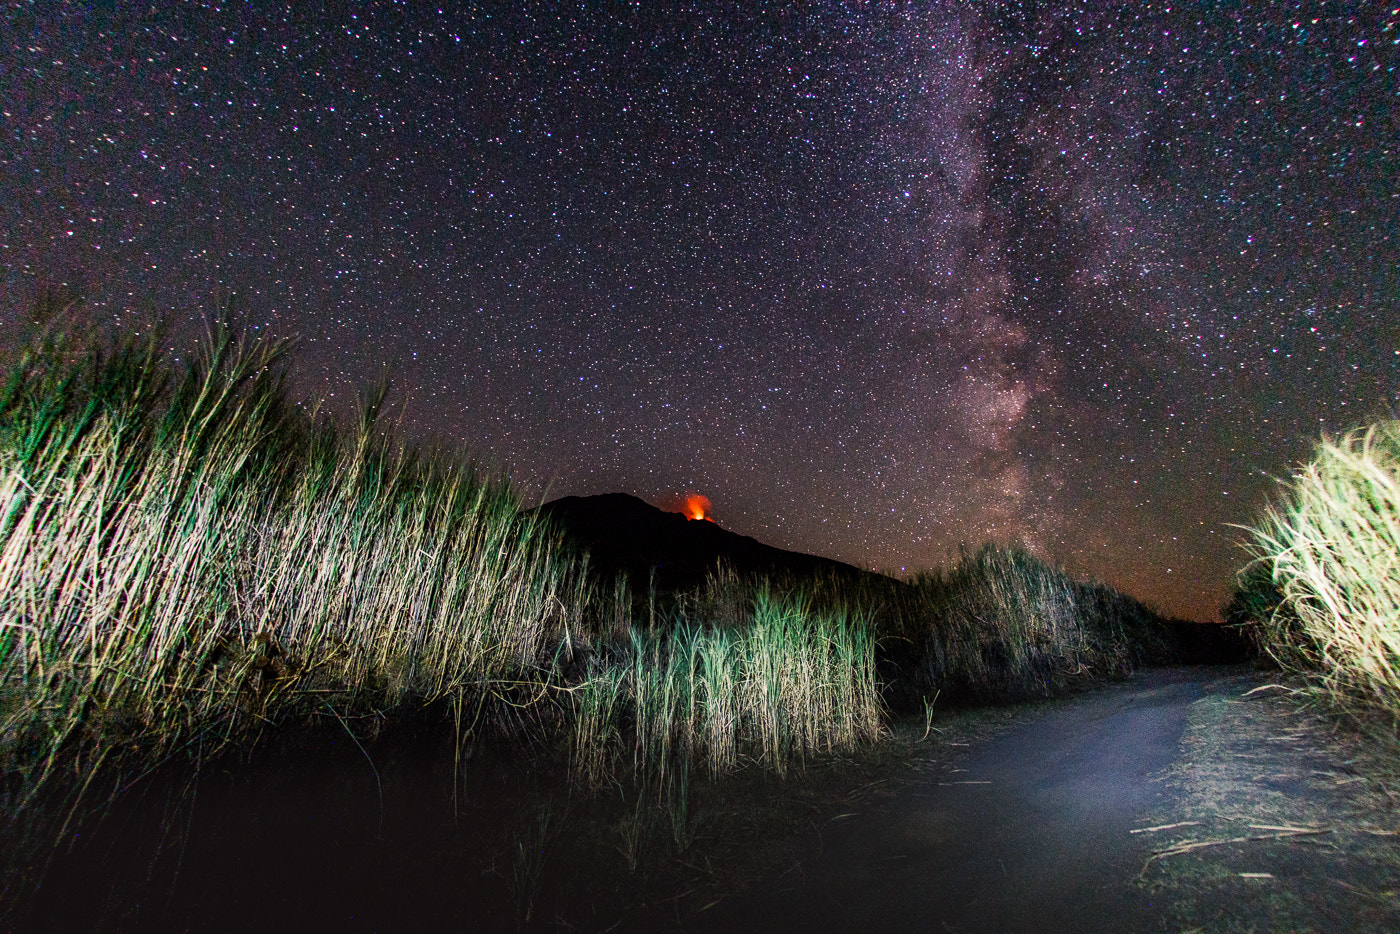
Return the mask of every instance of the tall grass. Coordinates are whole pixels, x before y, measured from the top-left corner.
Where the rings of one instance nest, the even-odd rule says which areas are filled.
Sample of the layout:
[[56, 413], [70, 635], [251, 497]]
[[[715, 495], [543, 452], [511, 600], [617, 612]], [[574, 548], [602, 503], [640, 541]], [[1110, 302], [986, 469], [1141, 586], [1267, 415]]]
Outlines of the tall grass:
[[720, 776], [752, 765], [781, 775], [812, 756], [855, 749], [881, 735], [883, 710], [898, 688], [922, 699], [961, 694], [983, 700], [1054, 691], [1073, 679], [1118, 673], [1162, 655], [1162, 637], [1145, 607], [1105, 587], [1083, 584], [1020, 551], [989, 547], [907, 583], [868, 575], [782, 581], [743, 579], [722, 570], [697, 592], [634, 600], [626, 578], [596, 583], [537, 511], [522, 511], [511, 489], [450, 453], [407, 446], [382, 422], [386, 389], [371, 395], [348, 430], [292, 402], [281, 374], [287, 347], [217, 330], [186, 363], [162, 353], [160, 337], [90, 342], [59, 336], [39, 341], [7, 364], [0, 388], [0, 836], [13, 840], [24, 830], [40, 847], [62, 835], [98, 774], [141, 774], [187, 749], [197, 755], [254, 740], [262, 731], [318, 717], [345, 728], [352, 716], [378, 722], [437, 701], [447, 701], [460, 727], [464, 708], [499, 698], [539, 714], [527, 741], [567, 736], [573, 775], [590, 787], [632, 779], [658, 795], [680, 848], [691, 833], [687, 802], [692, 775]]
[[[1055, 694], [1076, 683], [1125, 676], [1139, 666], [1177, 661], [1175, 641], [1166, 621], [1135, 600], [1101, 584], [1082, 582], [1022, 550], [991, 545], [965, 552], [955, 565], [904, 581], [870, 575], [795, 580], [740, 577], [721, 566], [702, 587], [665, 600], [662, 625], [632, 630], [629, 640], [600, 648], [590, 659], [587, 677], [576, 687], [572, 740], [575, 775], [593, 785], [628, 771], [643, 775], [700, 767], [714, 776], [750, 761], [779, 772], [816, 750], [848, 750], [877, 735], [883, 706], [916, 709], [938, 697], [986, 702]], [[617, 606], [631, 599], [619, 590]]]
[[615, 606], [642, 613], [648, 624], [591, 647], [586, 672], [572, 689], [571, 772], [582, 785], [631, 784], [638, 796], [638, 815], [627, 824], [628, 853], [648, 834], [669, 837], [672, 849], [683, 850], [691, 833], [688, 797], [692, 774], [718, 776], [752, 766], [782, 774], [814, 755], [855, 750], [881, 735], [884, 711], [890, 706], [924, 710], [939, 697], [986, 702], [1057, 693], [1072, 684], [1125, 675], [1138, 665], [1174, 662], [1173, 640], [1164, 620], [1137, 602], [1101, 584], [1084, 583], [1020, 550], [987, 545], [948, 569], [901, 581], [874, 575], [795, 579], [739, 577], [722, 566], [697, 590], [667, 596], [659, 613], [653, 604], [639, 609], [620, 585], [614, 592]]
[[1269, 507], [1251, 533], [1251, 547], [1258, 565], [1266, 569], [1278, 596], [1276, 606], [1259, 617], [1266, 649], [1284, 667], [1306, 674], [1317, 689], [1339, 704], [1383, 711], [1400, 724], [1400, 420], [1386, 420], [1333, 441], [1323, 439], [1312, 461], [1296, 471], [1281, 501]]
[[221, 329], [192, 362], [177, 365], [160, 352], [157, 341], [37, 345], [11, 365], [0, 393], [0, 763], [6, 816], [19, 814], [60, 773], [90, 776], [105, 761], [126, 756], [128, 767], [155, 763], [193, 742], [208, 748], [299, 715], [382, 711], [404, 704], [508, 690], [516, 682], [538, 680], [532, 669], [558, 637], [570, 570], [547, 527], [519, 509], [510, 490], [449, 456], [400, 446], [378, 423], [384, 393], [369, 399], [355, 428], [347, 433], [291, 404], [277, 369], [285, 347], [244, 341]]
[[850, 750], [879, 735], [882, 705], [875, 675], [874, 638], [867, 621], [842, 613], [813, 613], [799, 594], [779, 596], [763, 588], [754, 598], [746, 625], [734, 628], [685, 620], [665, 633], [633, 632], [630, 643], [612, 659], [599, 658], [580, 694], [574, 741], [576, 773], [594, 783], [611, 772], [625, 744], [631, 743], [631, 770], [664, 783], [668, 772], [704, 768], [711, 776], [727, 772], [748, 761], [783, 774], [790, 764], [814, 753]]
[[1080, 582], [1061, 569], [1040, 560], [1024, 550], [989, 544], [975, 551], [964, 549], [958, 561], [949, 567], [916, 575], [903, 588], [888, 588], [882, 603], [882, 643], [891, 681], [897, 686], [891, 700], [901, 707], [935, 695], [984, 701], [1054, 694], [1076, 681], [1125, 676], [1137, 667], [1176, 660], [1165, 621], [1137, 601], [1103, 584]]

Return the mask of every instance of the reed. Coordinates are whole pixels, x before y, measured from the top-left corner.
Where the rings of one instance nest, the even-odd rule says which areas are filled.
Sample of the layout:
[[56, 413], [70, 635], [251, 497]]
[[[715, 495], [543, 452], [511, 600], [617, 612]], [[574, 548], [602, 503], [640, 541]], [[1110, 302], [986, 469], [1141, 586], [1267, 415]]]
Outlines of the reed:
[[[635, 630], [620, 657], [596, 668], [582, 692], [575, 727], [575, 775], [594, 784], [606, 771], [602, 764], [615, 756], [609, 744], [631, 742], [633, 773], [664, 785], [671, 773], [703, 768], [710, 776], [726, 773], [750, 761], [781, 774], [794, 762], [816, 753], [849, 750], [878, 736], [881, 726], [881, 704], [874, 666], [874, 640], [866, 621], [849, 614], [812, 614], [799, 593], [779, 596], [765, 589], [754, 598], [746, 624], [732, 629], [684, 619], [661, 634]], [[600, 711], [612, 720], [600, 726]]]
[[1267, 508], [1257, 525], [1248, 530], [1256, 568], [1263, 568], [1272, 587], [1261, 587], [1256, 570], [1249, 590], [1238, 599], [1244, 611], [1253, 610], [1266, 650], [1285, 668], [1306, 675], [1314, 690], [1341, 707], [1383, 713], [1394, 726], [1400, 725], [1400, 420], [1387, 420], [1319, 444], [1313, 460], [1296, 471], [1280, 500]]
[[[913, 709], [938, 697], [986, 702], [1057, 693], [1073, 682], [1125, 676], [1138, 666], [1175, 661], [1171, 635], [1162, 619], [1138, 602], [1102, 584], [1083, 582], [1019, 549], [988, 545], [976, 551], [964, 550], [957, 564], [904, 581], [877, 577], [794, 580], [741, 578], [721, 567], [702, 587], [668, 600], [664, 625], [633, 629], [625, 642], [612, 641], [591, 658], [589, 675], [577, 689], [573, 729], [573, 774], [588, 786], [619, 778], [620, 769], [661, 786], [672, 771], [702, 769], [713, 777], [752, 763], [780, 774], [813, 753], [851, 750], [879, 735], [885, 703]], [[630, 763], [621, 752], [630, 743]]]
[[894, 677], [903, 687], [902, 705], [913, 707], [916, 700], [938, 696], [986, 701], [1055, 694], [1073, 681], [1125, 676], [1138, 666], [1173, 661], [1172, 645], [1163, 620], [1136, 600], [1102, 584], [1082, 581], [1020, 549], [988, 544], [975, 551], [964, 549], [958, 561], [949, 567], [916, 575], [906, 589], [888, 594], [882, 634]]
[[[512, 489], [453, 452], [409, 446], [385, 424], [386, 386], [371, 394], [348, 429], [291, 401], [281, 372], [288, 348], [215, 328], [196, 355], [181, 363], [162, 352], [162, 338], [81, 340], [60, 332], [45, 334], [6, 364], [0, 387], [0, 839], [0, 907], [40, 879], [48, 852], [140, 776], [181, 755], [200, 758], [253, 745], [264, 732], [320, 722], [350, 732], [352, 723], [412, 723], [426, 706], [449, 712], [461, 764], [464, 740], [489, 722], [546, 760], [565, 738], [573, 779], [591, 789], [613, 784], [637, 799], [621, 841], [633, 865], [656, 843], [683, 853], [707, 818], [693, 782], [755, 768], [783, 775], [816, 756], [849, 753], [880, 737], [888, 696], [900, 684], [924, 701], [961, 692], [994, 700], [1124, 668], [1146, 657], [1151, 614], [1113, 590], [1080, 583], [1020, 552], [989, 547], [908, 583], [866, 574], [790, 580], [741, 578], [722, 568], [694, 593], [633, 596], [627, 577], [598, 581], [537, 510], [522, 510]], [[528, 921], [553, 823], [542, 817], [537, 832], [516, 844], [509, 884]]]
[[560, 597], [572, 591], [574, 570], [545, 524], [520, 510], [510, 489], [450, 455], [402, 446], [380, 423], [384, 392], [369, 398], [354, 429], [345, 431], [290, 402], [279, 371], [284, 345], [246, 342], [222, 328], [184, 365], [165, 358], [156, 338], [104, 346], [44, 341], [13, 362], [0, 389], [0, 763], [6, 816], [21, 815], [61, 773], [66, 787], [84, 789], [98, 766], [118, 760], [137, 772], [195, 744], [205, 752], [296, 717], [371, 711], [520, 689], [538, 694], [542, 663], [567, 624]]

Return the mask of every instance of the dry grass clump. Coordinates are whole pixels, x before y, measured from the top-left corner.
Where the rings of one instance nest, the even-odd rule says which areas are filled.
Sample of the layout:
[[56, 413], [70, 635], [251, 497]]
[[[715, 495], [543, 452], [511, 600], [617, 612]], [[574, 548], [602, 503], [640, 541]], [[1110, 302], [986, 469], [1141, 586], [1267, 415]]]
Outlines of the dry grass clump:
[[1276, 606], [1258, 618], [1265, 648], [1283, 667], [1306, 674], [1317, 689], [1339, 705], [1383, 712], [1400, 723], [1400, 421], [1388, 420], [1319, 444], [1314, 459], [1295, 473], [1281, 502], [1269, 507], [1256, 527], [1251, 529], [1251, 549], [1279, 595]]
[[905, 592], [892, 594], [887, 604], [886, 629], [890, 657], [906, 687], [926, 697], [936, 695], [994, 700], [1056, 693], [1073, 680], [1125, 676], [1138, 666], [1172, 661], [1171, 639], [1162, 619], [1139, 602], [1105, 585], [1082, 582], [1020, 549], [988, 544], [975, 551], [965, 549], [952, 567], [914, 576]]
[[754, 581], [721, 572], [695, 593], [634, 601], [626, 578], [595, 582], [538, 511], [522, 511], [511, 490], [452, 455], [406, 446], [380, 423], [386, 390], [373, 394], [349, 431], [291, 401], [280, 373], [284, 345], [245, 341], [222, 328], [186, 363], [164, 354], [160, 337], [88, 341], [60, 335], [36, 343], [6, 365], [0, 388], [0, 837], [29, 841], [2, 852], [0, 888], [40, 875], [28, 861], [81, 817], [95, 775], [117, 776], [115, 789], [183, 752], [202, 757], [280, 726], [319, 718], [346, 730], [353, 717], [379, 723], [444, 700], [459, 730], [494, 697], [525, 727], [513, 737], [536, 749], [568, 747], [574, 776], [589, 786], [629, 781], [666, 816], [678, 848], [690, 837], [690, 776], [716, 777], [753, 764], [780, 774], [815, 755], [852, 750], [879, 737], [888, 681], [904, 685], [916, 701], [961, 693], [982, 700], [1049, 692], [1073, 678], [1118, 673], [1162, 655], [1160, 626], [1141, 605], [1105, 587], [1082, 584], [1020, 551], [988, 546], [947, 569], [904, 582], [874, 575]]
[[16, 816], [58, 775], [77, 788], [106, 761], [139, 771], [192, 744], [205, 750], [298, 715], [382, 712], [403, 704], [480, 695], [537, 678], [532, 666], [551, 645], [564, 619], [559, 610], [570, 572], [548, 528], [521, 513], [510, 490], [449, 456], [403, 447], [376, 424], [384, 393], [367, 403], [355, 430], [346, 433], [290, 403], [277, 370], [283, 346], [245, 342], [222, 330], [213, 334], [196, 360], [182, 365], [163, 356], [157, 339], [118, 341], [110, 347], [59, 340], [37, 344], [10, 366], [0, 392], [0, 813]]
[[723, 774], [750, 760], [782, 774], [791, 762], [819, 752], [845, 751], [878, 737], [881, 721], [881, 702], [875, 674], [874, 640], [867, 622], [848, 613], [813, 613], [800, 594], [781, 596], [760, 588], [751, 603], [747, 623], [738, 627], [716, 626], [704, 620], [683, 620], [662, 634], [634, 631], [629, 642], [607, 658], [599, 656], [579, 694], [574, 740], [575, 773], [593, 784], [612, 775], [631, 747], [631, 772], [665, 783], [668, 772], [686, 772], [702, 766], [711, 775]]
[[861, 579], [745, 580], [721, 568], [698, 590], [672, 597], [658, 625], [640, 626], [591, 657], [588, 676], [575, 690], [573, 752], [574, 772], [592, 785], [626, 772], [641, 775], [701, 767], [714, 776], [750, 760], [781, 773], [789, 763], [818, 750], [848, 750], [878, 734], [883, 703], [913, 709], [938, 697], [993, 701], [1057, 693], [1073, 682], [1125, 676], [1138, 666], [1175, 661], [1173, 637], [1163, 619], [1136, 601], [1104, 585], [1081, 582], [1021, 550], [990, 545], [964, 554], [956, 565], [906, 582], [869, 575]]

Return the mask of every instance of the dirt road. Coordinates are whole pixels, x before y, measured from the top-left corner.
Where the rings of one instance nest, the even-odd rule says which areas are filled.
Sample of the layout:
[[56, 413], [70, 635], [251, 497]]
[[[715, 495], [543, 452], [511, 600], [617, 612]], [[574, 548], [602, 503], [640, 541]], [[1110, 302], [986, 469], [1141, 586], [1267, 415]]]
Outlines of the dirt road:
[[[591, 797], [573, 803], [560, 787], [508, 760], [476, 762], [455, 801], [452, 758], [433, 746], [370, 747], [344, 741], [298, 756], [272, 749], [254, 763], [206, 766], [196, 786], [178, 769], [122, 802], [73, 849], [61, 852], [42, 890], [11, 926], [15, 931], [455, 931], [766, 932], [1400, 932], [1400, 817], [1396, 759], [1347, 737], [1251, 669], [1150, 670], [1120, 684], [1046, 704], [941, 713], [926, 741], [905, 725], [846, 774], [836, 764], [824, 780], [820, 763], [786, 780], [738, 775], [725, 793], [694, 801], [708, 808], [679, 854], [667, 850], [669, 818]], [[660, 833], [629, 870], [624, 831], [641, 827]]]
[[1400, 930], [1398, 822], [1382, 786], [1344, 763], [1350, 754], [1331, 736], [1325, 722], [1303, 716], [1275, 690], [1249, 692], [1267, 681], [1240, 670], [1175, 669], [1143, 673], [1127, 684], [1079, 697], [952, 760], [941, 761], [879, 808], [834, 819], [812, 839], [803, 862], [699, 913], [682, 927], [689, 932], [904, 932]]

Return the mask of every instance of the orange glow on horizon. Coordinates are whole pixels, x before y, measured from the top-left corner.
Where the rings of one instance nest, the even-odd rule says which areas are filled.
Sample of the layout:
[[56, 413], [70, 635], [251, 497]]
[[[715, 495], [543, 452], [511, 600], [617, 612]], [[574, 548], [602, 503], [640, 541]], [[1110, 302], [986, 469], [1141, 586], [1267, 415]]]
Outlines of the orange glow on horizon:
[[690, 520], [698, 520], [713, 521], [708, 514], [711, 508], [711, 502], [707, 497], [697, 494], [689, 494], [685, 499], [682, 511]]

